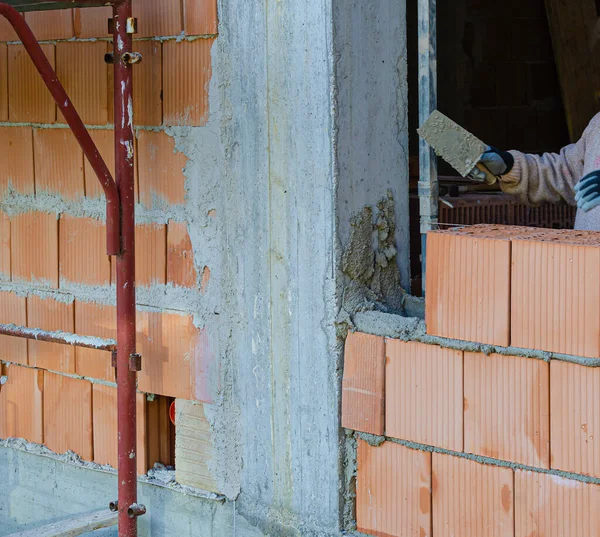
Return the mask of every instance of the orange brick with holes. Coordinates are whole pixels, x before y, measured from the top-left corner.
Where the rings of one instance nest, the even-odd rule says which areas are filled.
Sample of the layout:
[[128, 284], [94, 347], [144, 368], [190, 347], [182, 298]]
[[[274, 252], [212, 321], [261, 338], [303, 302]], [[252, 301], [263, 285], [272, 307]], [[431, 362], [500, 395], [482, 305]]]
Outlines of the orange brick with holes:
[[153, 207], [158, 203], [183, 204], [185, 200], [185, 177], [183, 171], [187, 163], [187, 157], [182, 153], [176, 152], [174, 139], [163, 132], [139, 131], [137, 135], [139, 187], [140, 201], [147, 207]]
[[136, 284], [143, 286], [147, 286], [166, 283], [166, 226], [157, 224], [145, 224], [136, 226], [136, 241], [135, 245], [136, 263]]
[[73, 15], [74, 33], [77, 38], [97, 38], [109, 36], [108, 27], [108, 22], [112, 15], [112, 9], [109, 7], [96, 7], [92, 8], [77, 8], [73, 10]]
[[141, 391], [191, 400], [206, 400], [204, 381], [207, 375], [210, 375], [211, 351], [205, 332], [194, 326], [192, 316], [165, 313], [154, 311], [137, 311], [137, 340], [138, 350], [144, 358], [143, 367], [138, 377], [138, 387]]
[[57, 195], [65, 199], [77, 200], [84, 197], [83, 153], [75, 137], [69, 129], [34, 129], [34, 151], [36, 192]]
[[217, 7], [217, 0], [183, 0], [184, 12], [184, 21], [185, 33], [188, 35], [216, 35], [218, 30]]
[[[8, 78], [9, 104], [9, 122], [27, 122], [54, 123], [56, 119], [56, 106], [52, 96], [40, 76], [23, 46], [10, 44], [8, 48], [8, 72], [12, 75]], [[50, 44], [42, 44], [41, 47], [53, 68], [55, 65], [55, 46]]]
[[[114, 468], [118, 467], [118, 453], [117, 449], [118, 437], [117, 408], [117, 389], [113, 387], [99, 384], [93, 384], [93, 444], [94, 462], [104, 465], [108, 464]], [[136, 393], [137, 424], [137, 464], [138, 474], [143, 475], [148, 469], [146, 450], [146, 394]]]
[[0, 76], [2, 77], [0, 80], [0, 121], [8, 121], [8, 51], [6, 43], [0, 43]]
[[[27, 298], [27, 327], [49, 331], [62, 331], [68, 333], [74, 333], [74, 307], [73, 303], [60, 302], [51, 298], [42, 298], [38, 296], [32, 295]], [[33, 340], [28, 340], [29, 364], [36, 367], [66, 373], [75, 373], [75, 350], [73, 346]]]
[[385, 343], [383, 338], [366, 334], [349, 332], [345, 343], [344, 362], [344, 371], [342, 385], [342, 426], [347, 428], [382, 436], [384, 432], [384, 419], [385, 359]]
[[44, 443], [48, 448], [57, 453], [63, 453], [69, 450], [73, 451], [87, 461], [93, 461], [93, 452], [92, 395], [92, 384], [85, 380], [63, 376], [55, 373], [44, 372], [43, 420], [43, 427]]
[[63, 214], [59, 223], [59, 263], [61, 288], [71, 282], [90, 285], [110, 285], [111, 277], [111, 259], [106, 253], [106, 225], [97, 220], [88, 218], [78, 218]]
[[201, 126], [206, 124], [208, 120], [209, 108], [208, 91], [212, 72], [211, 57], [211, 49], [215, 39], [196, 39], [198, 40], [180, 42], [170, 41], [163, 43], [163, 121], [165, 125], [184, 126]]
[[[90, 302], [75, 301], [75, 334], [116, 340], [116, 310], [115, 306], [103, 305]], [[75, 353], [76, 373], [82, 376], [114, 382], [116, 378], [114, 369], [111, 362], [111, 353], [106, 351], [77, 347]]]
[[44, 375], [44, 371], [13, 365], [4, 365], [0, 367], [3, 375], [7, 376], [7, 381], [0, 389], [0, 438], [23, 438], [31, 442], [43, 444], [42, 406]]
[[[0, 292], [0, 324], [14, 324], [20, 326], [26, 326], [26, 298], [10, 292]], [[27, 339], [1, 335], [0, 338], [0, 360], [24, 364], [28, 364]]]
[[11, 127], [0, 127], [0, 154], [7, 156], [3, 162], [0, 171], [0, 193], [3, 197], [9, 186], [16, 191], [23, 194], [34, 194], [34, 168], [33, 135], [31, 127]]
[[385, 442], [379, 447], [371, 446], [362, 440], [358, 440], [356, 496], [356, 518], [358, 531], [377, 536], [408, 536], [431, 537], [431, 454], [415, 450], [390, 442]]
[[550, 365], [545, 361], [514, 356], [486, 355], [479, 353], [464, 353], [464, 389], [465, 451], [493, 458], [544, 468], [550, 468]]
[[182, 31], [181, 20], [182, 22], [181, 0], [133, 0], [133, 16], [138, 19], [138, 30], [137, 37], [170, 36], [178, 36]]
[[469, 537], [514, 537], [514, 500], [513, 473], [511, 469], [484, 465], [467, 459], [436, 453], [432, 454], [433, 535]]
[[177, 286], [192, 288], [196, 287], [197, 281], [197, 275], [194, 263], [194, 254], [186, 223], [180, 222], [169, 221], [167, 228], [167, 283], [171, 283]]
[[7, 280], [11, 279], [11, 225], [10, 218], [4, 213], [0, 212], [0, 280]]
[[134, 43], [134, 50], [142, 54], [143, 60], [137, 67], [135, 74], [135, 79], [133, 96], [135, 120], [135, 125], [143, 125], [158, 126], [162, 124], [162, 44], [158, 41], [139, 41]]
[[[107, 48], [106, 42], [61, 42], [56, 45], [56, 66], [57, 74], [82, 119], [86, 124], [105, 125], [110, 122], [108, 110], [108, 65], [103, 61]], [[61, 123], [65, 120], [61, 117]]]
[[58, 288], [59, 279], [58, 268], [58, 220], [56, 214], [39, 212], [29, 212], [11, 216], [11, 250], [12, 280], [17, 281], [25, 281], [43, 283], [52, 287]]
[[387, 436], [421, 443], [458, 451], [463, 449], [463, 352], [412, 342], [404, 342], [397, 340], [387, 340], [386, 345], [385, 400], [385, 428]]
[[31, 12], [25, 13], [25, 19], [38, 41], [66, 39], [74, 38], [73, 14], [71, 9], [65, 9], [63, 10], [47, 11]]

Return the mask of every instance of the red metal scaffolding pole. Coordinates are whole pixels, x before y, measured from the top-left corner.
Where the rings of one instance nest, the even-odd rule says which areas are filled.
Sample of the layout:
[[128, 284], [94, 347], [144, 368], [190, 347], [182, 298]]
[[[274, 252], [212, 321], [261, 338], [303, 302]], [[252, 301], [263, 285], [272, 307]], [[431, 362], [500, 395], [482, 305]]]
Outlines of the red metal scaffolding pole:
[[[118, 426], [118, 502], [111, 502], [111, 509], [118, 510], [118, 537], [137, 537], [137, 517], [145, 513], [145, 507], [137, 503], [136, 432], [136, 376], [141, 367], [141, 358], [136, 352], [135, 260], [134, 142], [132, 83], [132, 65], [140, 61], [141, 55], [132, 52], [132, 35], [135, 31], [135, 21], [132, 17], [131, 0], [108, 0], [104, 3], [113, 6], [113, 52], [111, 61], [114, 65], [114, 115], [116, 183], [67, 94], [22, 15], [8, 4], [0, 3], [0, 14], [12, 25], [74, 134], [97, 176], [105, 192], [107, 208], [107, 255], [116, 255], [117, 293], [117, 343], [116, 347]], [[82, 346], [100, 347], [82, 339], [65, 338], [62, 334], [44, 332], [11, 325], [0, 325], [0, 333], [10, 335]], [[92, 0], [80, 0], [78, 4], [85, 5], [86, 1], [92, 4]], [[105, 347], [112, 349], [112, 344], [106, 342]]]

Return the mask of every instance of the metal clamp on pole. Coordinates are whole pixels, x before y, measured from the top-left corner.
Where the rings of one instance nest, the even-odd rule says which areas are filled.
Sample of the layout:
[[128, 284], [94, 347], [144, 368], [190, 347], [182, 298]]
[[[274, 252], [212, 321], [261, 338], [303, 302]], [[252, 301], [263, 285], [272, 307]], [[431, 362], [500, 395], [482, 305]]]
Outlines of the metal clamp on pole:
[[127, 514], [130, 519], [138, 517], [144, 515], [146, 512], [146, 508], [144, 505], [140, 504], [133, 504], [127, 509]]

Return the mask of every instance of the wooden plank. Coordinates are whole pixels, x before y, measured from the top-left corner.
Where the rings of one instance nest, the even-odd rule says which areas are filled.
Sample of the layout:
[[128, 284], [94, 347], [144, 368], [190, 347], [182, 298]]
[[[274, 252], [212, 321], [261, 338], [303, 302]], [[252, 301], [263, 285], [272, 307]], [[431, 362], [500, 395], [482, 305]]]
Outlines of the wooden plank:
[[113, 526], [117, 524], [118, 514], [107, 509], [82, 515], [76, 515], [75, 517], [57, 522], [38, 528], [27, 530], [12, 534], [6, 537], [75, 537], [96, 530]]
[[592, 118], [600, 109], [598, 98], [600, 94], [600, 62], [593, 49], [592, 37], [595, 33], [595, 28], [598, 21], [595, 0], [545, 0], [546, 9], [560, 82], [563, 100], [571, 141], [577, 141]]

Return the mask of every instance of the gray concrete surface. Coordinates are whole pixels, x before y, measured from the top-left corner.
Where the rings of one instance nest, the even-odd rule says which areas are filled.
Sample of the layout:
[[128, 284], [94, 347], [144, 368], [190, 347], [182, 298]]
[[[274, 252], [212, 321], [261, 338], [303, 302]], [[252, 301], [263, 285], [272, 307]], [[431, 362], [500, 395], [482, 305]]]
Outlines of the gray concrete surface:
[[[220, 33], [212, 49], [213, 73], [210, 88], [210, 120], [204, 128], [169, 128], [178, 149], [188, 155], [186, 208], [165, 207], [140, 213], [139, 217], [151, 221], [176, 217], [187, 219], [197, 267], [211, 266], [211, 282], [205, 296], [157, 286], [140, 292], [144, 305], [169, 308], [181, 304], [195, 312], [197, 325], [206, 328], [218, 365], [211, 373], [214, 404], [205, 406], [218, 453], [212, 464], [220, 489], [230, 500], [220, 504], [141, 484], [141, 498], [149, 512], [140, 522], [141, 535], [156, 537], [286, 536], [333, 537], [352, 526], [351, 471], [346, 471], [353, 449], [340, 429], [339, 406], [343, 343], [335, 328], [347, 279], [340, 270], [342, 252], [350, 237], [351, 220], [369, 206], [375, 234], [376, 215], [386, 211], [386, 225], [394, 229], [392, 240], [385, 239], [386, 250], [398, 249], [392, 257], [405, 287], [409, 280], [406, 50], [404, 0], [334, 2], [330, 0], [220, 0]], [[0, 488], [0, 528], [20, 527], [104, 505], [115, 496], [114, 476], [74, 467], [43, 457], [2, 449], [0, 463], [9, 486]], [[75, 294], [99, 293], [81, 286], [73, 289]]]

